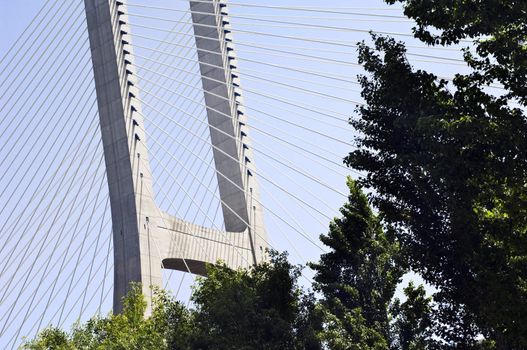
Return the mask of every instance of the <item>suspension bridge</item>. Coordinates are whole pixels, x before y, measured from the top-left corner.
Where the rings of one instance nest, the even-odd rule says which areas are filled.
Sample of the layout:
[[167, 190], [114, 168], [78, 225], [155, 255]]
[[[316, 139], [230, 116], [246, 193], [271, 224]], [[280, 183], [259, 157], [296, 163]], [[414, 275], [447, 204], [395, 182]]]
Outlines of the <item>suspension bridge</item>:
[[[151, 299], [150, 285], [163, 286], [185, 301], [194, 277], [205, 273], [204, 264], [222, 260], [233, 268], [246, 267], [266, 259], [266, 248], [289, 252], [294, 264], [315, 261], [324, 250], [318, 239], [347, 198], [345, 177], [361, 175], [341, 163], [353, 146], [354, 131], [348, 123], [361, 103], [357, 42], [371, 39], [369, 32], [393, 36], [408, 44], [408, 57], [416, 67], [424, 67], [449, 80], [454, 72], [466, 69], [458, 48], [430, 48], [411, 38], [412, 22], [403, 16], [401, 8], [385, 6], [382, 1], [278, 1], [247, 3], [243, 0], [129, 0], [45, 0], [32, 10], [1, 4], [2, 21], [11, 26], [25, 18], [24, 26], [10, 32], [0, 49], [0, 347], [7, 349], [17, 348], [25, 337], [31, 337], [48, 325], [66, 327], [99, 313], [118, 312], [130, 281], [142, 281], [146, 298]], [[307, 268], [302, 276], [308, 284], [313, 274]]]

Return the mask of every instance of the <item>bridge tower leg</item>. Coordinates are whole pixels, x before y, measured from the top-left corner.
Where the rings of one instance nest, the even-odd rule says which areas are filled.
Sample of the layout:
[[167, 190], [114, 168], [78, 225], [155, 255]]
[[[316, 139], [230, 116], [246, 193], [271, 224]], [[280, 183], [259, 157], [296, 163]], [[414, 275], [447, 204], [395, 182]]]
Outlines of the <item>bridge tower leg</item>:
[[220, 259], [233, 268], [246, 267], [265, 259], [266, 238], [251, 148], [237, 69], [235, 53], [228, 25], [229, 21], [224, 0], [190, 1], [193, 24], [215, 163], [226, 231], [224, 232], [200, 226], [163, 213], [156, 205], [153, 192], [147, 145], [135, 66], [126, 3], [114, 0], [84, 0], [87, 19], [98, 106], [111, 206], [114, 254], [114, 313], [122, 311], [122, 298], [127, 292], [131, 282], [141, 282], [150, 309], [151, 285], [162, 286], [162, 267], [204, 275], [206, 263], [214, 263]]

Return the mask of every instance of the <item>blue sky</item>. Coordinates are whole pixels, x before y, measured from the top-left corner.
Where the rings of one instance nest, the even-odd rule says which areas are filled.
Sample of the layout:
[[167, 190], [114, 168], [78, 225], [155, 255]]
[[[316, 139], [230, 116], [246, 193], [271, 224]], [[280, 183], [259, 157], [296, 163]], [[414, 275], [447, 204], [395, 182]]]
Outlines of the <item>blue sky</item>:
[[[69, 2], [46, 19], [49, 24], [33, 33], [24, 59], [16, 59], [0, 76], [6, 87], [0, 103], [0, 131], [2, 135], [0, 188], [5, 188], [0, 197], [6, 203], [0, 218], [15, 234], [0, 233], [0, 243], [15, 252], [0, 285], [5, 284], [9, 276], [15, 276], [13, 285], [26, 287], [19, 295], [8, 293], [0, 314], [16, 302], [21, 313], [12, 315], [15, 324], [27, 319], [22, 333], [32, 334], [31, 324], [71, 323], [84, 311], [82, 319], [95, 313], [101, 300], [103, 314], [111, 309], [111, 272], [105, 279], [103, 271], [112, 271], [106, 260], [110, 234], [107, 215], [107, 191], [94, 107], [94, 94], [81, 0]], [[299, 263], [316, 260], [321, 251], [311, 241], [316, 242], [346, 199], [345, 175], [358, 175], [342, 166], [342, 159], [353, 147], [354, 132], [346, 122], [360, 101], [360, 88], [354, 81], [362, 71], [357, 64], [355, 43], [369, 39], [368, 30], [400, 33], [397, 38], [408, 42], [410, 53], [436, 57], [409, 56], [414, 65], [447, 77], [464, 68], [463, 64], [441, 58], [460, 58], [460, 53], [449, 49], [431, 49], [410, 38], [412, 23], [402, 17], [397, 7], [389, 8], [380, 1], [353, 0], [310, 1], [266, 1], [265, 5], [283, 8], [266, 8], [239, 6], [249, 1], [233, 0], [230, 13], [245, 99], [262, 193], [267, 231], [273, 248], [290, 251], [292, 261]], [[217, 196], [206, 188], [215, 184], [210, 146], [192, 136], [188, 129], [207, 137], [197, 66], [189, 62], [196, 58], [191, 39], [185, 31], [190, 30], [187, 2], [162, 0], [148, 1], [136, 0], [130, 3], [166, 8], [162, 10], [130, 6], [129, 10], [139, 76], [144, 77], [141, 85], [157, 202], [162, 209], [196, 223], [221, 228], [222, 223]], [[0, 58], [4, 56], [45, 2], [35, 0], [12, 1], [0, 0]], [[32, 202], [32, 194], [46, 187], [46, 181], [55, 170], [59, 174], [51, 183], [49, 195]], [[170, 287], [177, 294], [184, 274], [166, 272]], [[188, 300], [190, 277], [185, 276], [179, 297]], [[178, 166], [178, 160], [185, 161], [190, 171], [200, 176], [197, 181]], [[177, 32], [168, 39], [175, 45], [168, 45], [165, 31], [178, 26]], [[84, 153], [90, 162], [81, 164], [75, 158]], [[69, 291], [71, 296], [65, 308], [60, 301]], [[15, 328], [9, 328], [6, 338], [16, 336]], [[36, 306], [25, 317], [26, 309], [31, 303]], [[45, 318], [34, 317], [46, 309]], [[210, 209], [205, 215], [201, 209], [205, 204]], [[306, 12], [284, 7], [303, 7]], [[313, 275], [305, 270], [306, 282]], [[54, 37], [62, 43], [54, 48]], [[52, 274], [63, 266], [60, 276]], [[166, 102], [180, 106], [177, 111]], [[40, 282], [39, 293], [32, 294]], [[72, 268], [77, 260], [80, 270]], [[62, 316], [52, 314], [58, 308]], [[168, 148], [173, 157], [162, 150]]]

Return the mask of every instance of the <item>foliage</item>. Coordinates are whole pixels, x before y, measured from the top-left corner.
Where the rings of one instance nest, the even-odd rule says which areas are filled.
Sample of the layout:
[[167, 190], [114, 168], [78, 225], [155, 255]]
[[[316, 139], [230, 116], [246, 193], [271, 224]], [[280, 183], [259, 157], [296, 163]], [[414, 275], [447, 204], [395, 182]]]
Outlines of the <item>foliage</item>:
[[36, 339], [23, 345], [22, 349], [34, 350], [55, 349], [59, 350], [94, 349], [124, 350], [133, 349], [143, 350], [152, 349], [166, 349], [166, 343], [164, 339], [167, 324], [156, 317], [148, 318], [143, 317], [146, 310], [146, 303], [142, 295], [140, 286], [136, 284], [131, 289], [124, 301], [124, 306], [122, 314], [116, 315], [111, 315], [106, 318], [93, 318], [84, 325], [76, 325], [70, 335], [56, 328], [49, 328], [40, 333]]
[[[359, 149], [350, 153], [346, 160], [347, 165], [368, 173], [359, 183], [372, 189], [371, 201], [383, 214], [384, 220], [394, 228], [409, 266], [441, 291], [437, 295], [439, 324], [446, 325], [439, 335], [451, 344], [477, 346], [476, 336], [481, 332], [487, 339], [495, 340], [498, 347], [520, 348], [527, 346], [527, 243], [527, 120], [521, 110], [508, 107], [508, 96], [494, 96], [485, 92], [482, 81], [474, 75], [457, 75], [453, 82], [453, 90], [446, 82], [427, 72], [413, 70], [407, 59], [404, 45], [387, 38], [374, 36], [375, 48], [360, 44], [359, 59], [369, 75], [360, 77], [366, 104], [358, 108], [360, 118], [350, 121], [362, 134], [357, 140]], [[425, 2], [409, 2], [408, 9], [415, 4]]]
[[[358, 333], [359, 338], [361, 334], [370, 339], [380, 338], [388, 340], [389, 330], [388, 307], [403, 271], [394, 259], [397, 255], [398, 246], [390, 241], [389, 237], [383, 230], [379, 219], [373, 212], [368, 203], [367, 198], [356, 182], [350, 178], [346, 181], [350, 191], [348, 201], [340, 210], [342, 217], [334, 219], [330, 224], [329, 233], [320, 237], [321, 241], [326, 245], [331, 248], [330, 252], [321, 255], [320, 263], [310, 265], [316, 272], [315, 279], [317, 288], [325, 297], [325, 307], [340, 318], [341, 326], [347, 327], [359, 326], [367, 328]], [[388, 346], [387, 341], [384, 348]]]
[[59, 329], [55, 328], [48, 328], [39, 333], [38, 337], [30, 342], [23, 345], [22, 349], [35, 350], [42, 350], [46, 349], [61, 350], [71, 350], [76, 349], [72, 343], [68, 334]]
[[351, 309], [346, 308], [338, 298], [333, 298], [325, 302], [320, 305], [320, 312], [322, 313], [323, 327], [319, 333], [319, 336], [328, 349], [335, 350], [383, 350], [388, 349], [388, 342], [385, 335], [379, 332], [375, 326], [368, 324], [362, 309], [358, 307]]
[[[406, 344], [408, 338], [425, 340], [424, 335], [432, 325], [428, 320], [430, 310], [428, 306], [430, 301], [420, 294], [415, 296], [410, 295], [413, 290], [411, 286], [406, 289], [408, 300], [402, 304], [398, 302], [390, 309], [395, 290], [405, 270], [400, 263], [400, 248], [390, 229], [383, 230], [380, 216], [375, 215], [358, 183], [349, 178], [347, 182], [350, 192], [348, 201], [340, 210], [342, 217], [336, 218], [331, 222], [328, 234], [321, 236], [321, 241], [331, 249], [328, 253], [322, 255], [319, 263], [310, 265], [316, 271], [315, 286], [324, 296], [321, 307], [324, 313], [324, 327], [320, 335], [330, 349], [373, 349], [378, 350], [391, 348], [395, 344]], [[391, 314], [397, 315], [396, 324], [392, 326]], [[397, 349], [419, 349], [416, 347], [402, 347]], [[412, 315], [409, 310], [415, 310]], [[418, 287], [419, 292], [424, 290]]]
[[78, 325], [68, 334], [56, 328], [45, 329], [33, 340], [26, 343], [22, 349], [35, 350], [56, 350], [99, 349], [123, 350], [134, 349], [142, 350], [239, 349], [321, 349], [316, 333], [315, 302], [312, 295], [301, 290], [297, 282], [301, 269], [288, 263], [286, 254], [271, 253], [271, 261], [259, 264], [248, 270], [232, 270], [223, 264], [208, 267], [208, 278], [199, 279], [192, 296], [196, 309], [187, 308], [165, 292], [155, 289], [151, 316], [145, 318], [146, 304], [139, 285], [134, 285], [125, 300], [122, 314], [109, 316], [105, 318], [93, 318], [83, 325]]
[[523, 1], [499, 0], [483, 1], [445, 0], [436, 1], [396, 0], [386, 0], [390, 5], [399, 2], [403, 4], [405, 15], [415, 20], [417, 25], [414, 29], [416, 37], [425, 42], [432, 45], [457, 43], [461, 40], [467, 38], [476, 39], [476, 54], [471, 54], [470, 50], [466, 50], [466, 60], [475, 71], [470, 78], [483, 84], [496, 80], [504, 85], [508, 91], [507, 98], [517, 98], [525, 104], [527, 103], [527, 2]]
[[313, 307], [308, 295], [303, 294], [297, 283], [301, 271], [299, 267], [293, 266], [289, 263], [285, 254], [271, 253], [271, 263], [264, 262], [247, 270], [232, 270], [224, 265], [218, 265], [209, 269], [208, 277], [199, 279], [195, 288], [192, 299], [196, 305], [196, 325], [200, 332], [200, 346], [209, 349], [304, 349], [308, 343], [311, 350], [319, 348], [309, 325], [311, 319], [309, 315]]
[[393, 348], [404, 350], [422, 350], [432, 348], [435, 344], [433, 338], [432, 299], [426, 296], [426, 292], [423, 286], [416, 286], [411, 282], [404, 290], [406, 299], [403, 303], [397, 298], [390, 307], [390, 314], [394, 316], [391, 326], [391, 331], [393, 336], [392, 343]]

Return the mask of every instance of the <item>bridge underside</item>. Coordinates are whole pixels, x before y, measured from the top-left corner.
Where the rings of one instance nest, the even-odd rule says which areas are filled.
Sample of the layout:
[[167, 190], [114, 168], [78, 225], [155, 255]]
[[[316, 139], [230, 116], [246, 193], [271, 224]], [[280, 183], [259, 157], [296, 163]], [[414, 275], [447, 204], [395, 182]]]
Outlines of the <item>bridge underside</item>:
[[142, 257], [143, 263], [142, 282], [148, 285], [162, 285], [162, 279], [161, 268], [170, 269], [201, 275], [206, 275], [206, 264], [214, 264], [220, 261], [233, 268], [246, 268], [254, 264], [252, 244], [248, 230], [241, 232], [233, 232], [221, 231], [187, 222], [164, 213], [161, 219], [156, 218], [157, 227], [146, 226], [146, 240], [141, 244], [146, 248]]

